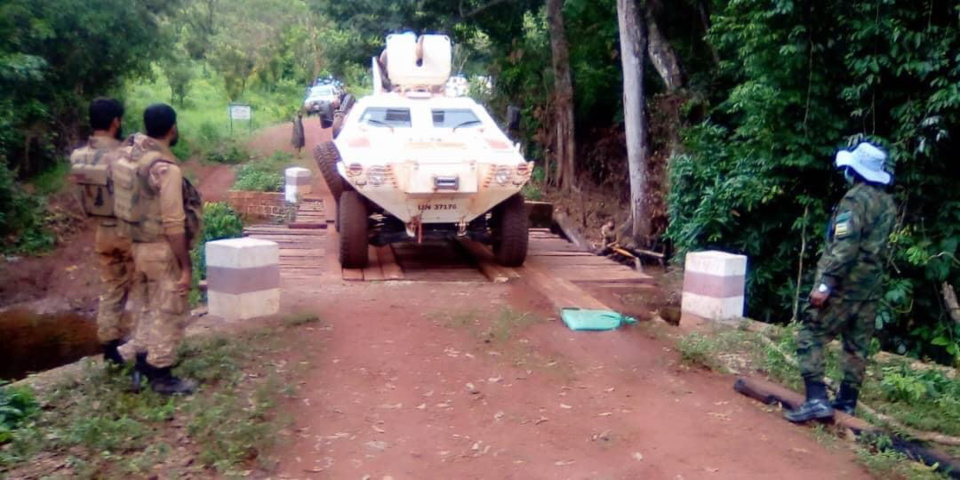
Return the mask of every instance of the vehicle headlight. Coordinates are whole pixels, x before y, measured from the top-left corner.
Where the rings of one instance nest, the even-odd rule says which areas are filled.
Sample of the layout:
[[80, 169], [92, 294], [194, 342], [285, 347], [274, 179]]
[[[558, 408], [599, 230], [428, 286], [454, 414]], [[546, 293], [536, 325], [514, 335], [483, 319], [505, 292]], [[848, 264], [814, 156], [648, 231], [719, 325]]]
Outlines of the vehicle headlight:
[[514, 169], [509, 166], [499, 166], [495, 174], [495, 178], [496, 182], [502, 186], [504, 186], [508, 184], [512, 178]]
[[358, 163], [354, 163], [349, 165], [346, 171], [348, 175], [354, 177], [358, 176], [362, 174], [364, 170], [362, 165]]
[[378, 187], [384, 184], [386, 176], [386, 171], [385, 167], [381, 166], [373, 166], [368, 169], [367, 174], [367, 178], [370, 184], [375, 187]]

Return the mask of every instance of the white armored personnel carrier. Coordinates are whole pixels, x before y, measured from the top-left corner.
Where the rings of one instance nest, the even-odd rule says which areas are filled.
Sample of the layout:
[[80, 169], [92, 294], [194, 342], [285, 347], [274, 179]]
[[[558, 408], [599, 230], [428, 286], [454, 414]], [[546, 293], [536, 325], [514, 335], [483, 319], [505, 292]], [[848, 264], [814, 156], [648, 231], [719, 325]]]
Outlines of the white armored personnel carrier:
[[373, 60], [374, 94], [358, 100], [335, 126], [336, 140], [320, 145], [315, 152], [317, 163], [338, 204], [337, 227], [340, 233], [340, 261], [345, 268], [362, 268], [368, 264], [368, 245], [384, 245], [395, 242], [422, 242], [429, 239], [466, 237], [492, 246], [497, 261], [504, 266], [520, 266], [526, 258], [528, 238], [528, 219], [520, 189], [529, 181], [533, 169], [483, 107], [468, 97], [446, 97], [444, 88], [449, 77], [452, 54], [451, 42], [446, 36], [402, 34], [387, 37], [385, 54]]

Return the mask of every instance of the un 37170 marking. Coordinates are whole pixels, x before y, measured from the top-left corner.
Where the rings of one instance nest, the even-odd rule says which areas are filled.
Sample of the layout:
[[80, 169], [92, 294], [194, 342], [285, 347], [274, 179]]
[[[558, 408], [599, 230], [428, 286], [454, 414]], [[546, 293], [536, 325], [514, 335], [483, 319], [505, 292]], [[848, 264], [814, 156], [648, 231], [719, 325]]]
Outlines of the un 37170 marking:
[[446, 211], [455, 210], [458, 208], [457, 204], [418, 204], [418, 211]]

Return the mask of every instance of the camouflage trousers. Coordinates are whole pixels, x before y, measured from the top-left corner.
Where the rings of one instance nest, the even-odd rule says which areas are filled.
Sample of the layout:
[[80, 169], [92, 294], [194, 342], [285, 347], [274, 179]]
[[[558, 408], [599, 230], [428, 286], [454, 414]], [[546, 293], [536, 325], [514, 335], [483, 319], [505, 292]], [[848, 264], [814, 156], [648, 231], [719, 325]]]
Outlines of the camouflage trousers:
[[129, 342], [120, 347], [120, 352], [125, 360], [133, 360], [137, 353], [147, 353], [147, 363], [160, 369], [175, 364], [177, 352], [184, 336], [188, 311], [188, 297], [177, 292], [176, 287], [182, 271], [170, 245], [166, 241], [151, 243], [133, 243], [133, 254], [136, 266], [136, 281], [144, 296], [143, 304], [133, 337]]
[[129, 335], [131, 328], [130, 318], [124, 318], [124, 311], [131, 298], [134, 276], [134, 263], [132, 255], [132, 246], [129, 239], [121, 237], [115, 224], [104, 222], [96, 230], [95, 249], [101, 268], [101, 277], [103, 289], [99, 299], [99, 306], [97, 320], [99, 342], [104, 343], [123, 339]]
[[801, 374], [805, 380], [822, 381], [825, 373], [825, 361], [824, 348], [838, 335], [842, 336], [843, 354], [843, 381], [859, 387], [863, 381], [871, 341], [874, 333], [878, 301], [855, 301], [830, 299], [822, 310], [810, 308], [797, 340], [797, 352]]

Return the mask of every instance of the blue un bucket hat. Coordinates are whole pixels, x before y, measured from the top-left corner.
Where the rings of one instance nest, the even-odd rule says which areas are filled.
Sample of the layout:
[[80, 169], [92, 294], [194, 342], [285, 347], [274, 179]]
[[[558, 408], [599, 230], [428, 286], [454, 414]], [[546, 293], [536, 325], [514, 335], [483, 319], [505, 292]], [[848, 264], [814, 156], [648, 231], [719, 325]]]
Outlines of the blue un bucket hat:
[[891, 175], [885, 170], [885, 165], [887, 157], [886, 153], [879, 148], [867, 142], [862, 142], [853, 151], [843, 150], [837, 151], [835, 163], [837, 167], [850, 167], [869, 182], [889, 185], [892, 179]]

